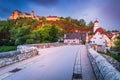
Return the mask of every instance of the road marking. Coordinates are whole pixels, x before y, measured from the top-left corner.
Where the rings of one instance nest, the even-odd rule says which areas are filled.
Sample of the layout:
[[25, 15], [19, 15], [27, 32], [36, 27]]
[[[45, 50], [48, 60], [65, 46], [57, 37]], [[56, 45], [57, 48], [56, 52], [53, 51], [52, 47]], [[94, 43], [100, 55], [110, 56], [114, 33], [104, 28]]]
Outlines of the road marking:
[[80, 47], [78, 51], [76, 54], [75, 62], [73, 71], [73, 75], [72, 79], [75, 80], [82, 80], [82, 74], [81, 61], [81, 56]]
[[2, 80], [7, 77], [13, 74], [14, 74], [19, 71], [25, 68], [29, 65], [31, 65], [36, 62], [32, 61], [23, 65], [21, 65], [16, 68], [12, 70], [2, 74], [1, 76], [0, 74], [0, 80]]

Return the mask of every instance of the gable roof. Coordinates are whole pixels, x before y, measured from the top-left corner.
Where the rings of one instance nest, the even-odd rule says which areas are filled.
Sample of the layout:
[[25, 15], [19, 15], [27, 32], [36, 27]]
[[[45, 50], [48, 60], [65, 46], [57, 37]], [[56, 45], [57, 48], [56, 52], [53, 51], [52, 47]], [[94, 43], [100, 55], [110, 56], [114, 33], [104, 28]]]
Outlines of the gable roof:
[[107, 34], [107, 36], [111, 39], [114, 35], [115, 34]]
[[30, 14], [25, 12], [24, 14], [27, 15], [32, 15]]
[[56, 16], [47, 16], [47, 18], [59, 18]]
[[35, 16], [38, 18], [42, 18], [42, 16]]
[[93, 36], [88, 36], [88, 41], [90, 41], [91, 40]]

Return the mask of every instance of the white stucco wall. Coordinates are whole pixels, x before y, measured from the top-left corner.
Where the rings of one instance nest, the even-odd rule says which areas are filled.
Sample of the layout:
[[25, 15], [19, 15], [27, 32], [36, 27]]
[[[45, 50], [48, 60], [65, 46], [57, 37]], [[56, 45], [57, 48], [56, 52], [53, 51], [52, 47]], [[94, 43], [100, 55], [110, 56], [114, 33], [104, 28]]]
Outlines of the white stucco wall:
[[98, 32], [92, 37], [91, 42], [91, 44], [104, 45], [106, 45], [106, 41], [102, 35]]
[[64, 43], [80, 43], [80, 40], [78, 39], [64, 39]]
[[97, 22], [95, 23], [94, 24], [94, 33], [99, 27], [99, 23]]

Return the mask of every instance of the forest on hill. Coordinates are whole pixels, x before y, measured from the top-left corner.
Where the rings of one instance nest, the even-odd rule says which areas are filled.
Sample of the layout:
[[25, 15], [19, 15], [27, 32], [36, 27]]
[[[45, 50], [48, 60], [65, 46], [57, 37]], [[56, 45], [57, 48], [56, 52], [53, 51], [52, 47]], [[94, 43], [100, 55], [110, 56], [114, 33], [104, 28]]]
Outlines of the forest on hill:
[[69, 17], [63, 18], [64, 17], [60, 17], [60, 20], [56, 21], [48, 21], [44, 18], [46, 17], [42, 17], [40, 20], [36, 20], [31, 18], [21, 18], [14, 20], [10, 20], [0, 21], [0, 46], [5, 45], [9, 46], [16, 45], [27, 44], [44, 43], [48, 43], [61, 41], [61, 37], [62, 38], [64, 34], [68, 33], [79, 32], [88, 32], [92, 33], [93, 27], [94, 25], [92, 21], [91, 20], [89, 24], [86, 24], [85, 20], [84, 19], [76, 20], [78, 19], [73, 19]]

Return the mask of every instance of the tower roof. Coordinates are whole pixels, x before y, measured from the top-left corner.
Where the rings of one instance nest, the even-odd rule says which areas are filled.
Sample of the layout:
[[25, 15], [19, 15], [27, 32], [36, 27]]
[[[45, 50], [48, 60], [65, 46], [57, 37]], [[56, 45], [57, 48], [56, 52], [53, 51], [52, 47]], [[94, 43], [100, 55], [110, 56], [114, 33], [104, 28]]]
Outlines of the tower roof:
[[22, 12], [16, 9], [13, 13], [15, 12], [22, 13]]
[[97, 19], [93, 22], [95, 23], [99, 23], [99, 21]]
[[34, 13], [33, 9], [32, 12]]

